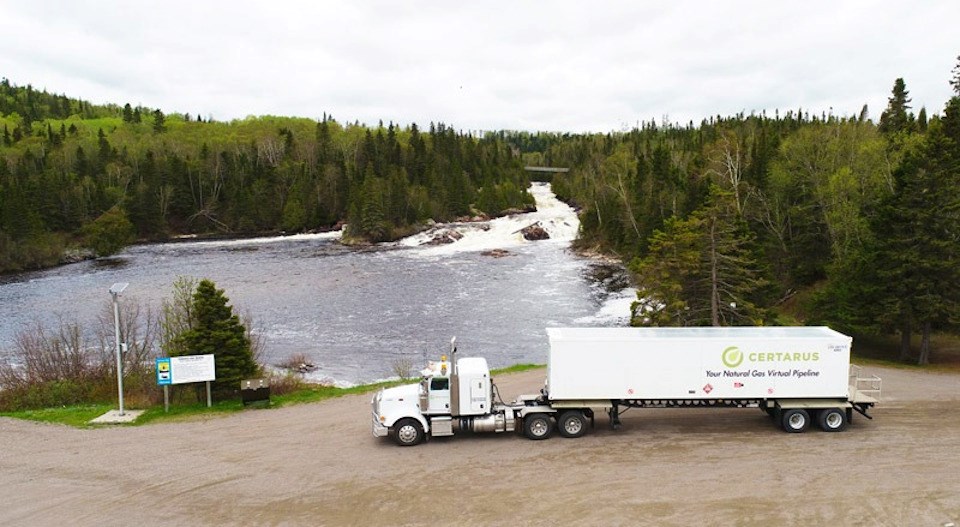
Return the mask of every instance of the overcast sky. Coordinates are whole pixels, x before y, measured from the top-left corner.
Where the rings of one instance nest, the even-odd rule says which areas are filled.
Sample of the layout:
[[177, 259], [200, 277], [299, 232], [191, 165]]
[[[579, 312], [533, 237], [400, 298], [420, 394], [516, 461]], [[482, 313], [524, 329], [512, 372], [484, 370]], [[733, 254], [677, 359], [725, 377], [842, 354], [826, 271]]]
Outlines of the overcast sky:
[[392, 2], [175, 1], [55, 2], [32, 0], [0, 3], [0, 77], [96, 102], [131, 103], [225, 120], [267, 114], [318, 118], [326, 111], [341, 121], [420, 123], [442, 121], [464, 130], [519, 129], [582, 132], [619, 130], [650, 119], [684, 122], [718, 114], [796, 108], [850, 115], [868, 103], [872, 119], [879, 117], [896, 77], [904, 77], [915, 107], [939, 113], [950, 94], [948, 81], [960, 50], [960, 0], [913, 2], [770, 1]]

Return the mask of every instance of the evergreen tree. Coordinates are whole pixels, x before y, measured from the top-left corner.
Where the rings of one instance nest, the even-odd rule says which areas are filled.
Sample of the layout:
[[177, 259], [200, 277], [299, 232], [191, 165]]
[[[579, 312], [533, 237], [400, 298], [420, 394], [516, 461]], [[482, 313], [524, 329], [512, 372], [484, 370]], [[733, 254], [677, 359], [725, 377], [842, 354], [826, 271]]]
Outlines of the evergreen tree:
[[960, 168], [955, 143], [944, 134], [944, 126], [934, 121], [930, 126], [926, 139], [919, 151], [908, 154], [896, 176], [897, 191], [881, 207], [874, 227], [881, 233], [875, 258], [879, 277], [886, 286], [882, 301], [889, 324], [898, 326], [904, 339], [900, 357], [906, 359], [909, 352], [909, 336], [915, 328], [921, 330], [923, 336], [919, 364], [929, 362], [930, 347], [929, 336], [932, 329], [955, 323], [960, 317], [960, 241], [957, 236], [960, 231]]
[[302, 203], [298, 197], [289, 198], [283, 208], [282, 217], [282, 227], [284, 231], [291, 232], [298, 232], [304, 228], [306, 222], [307, 214], [305, 209]]
[[237, 393], [240, 381], [258, 374], [259, 369], [253, 358], [250, 342], [245, 333], [245, 328], [234, 311], [222, 289], [217, 289], [214, 283], [209, 278], [200, 281], [194, 294], [191, 313], [194, 325], [183, 334], [185, 349], [191, 355], [213, 354], [215, 358], [215, 368], [216, 380], [214, 384], [220, 393]]
[[389, 232], [386, 220], [386, 209], [384, 185], [381, 179], [372, 175], [372, 169], [368, 167], [367, 176], [363, 183], [360, 193], [360, 217], [359, 222], [360, 234], [375, 242], [387, 239]]
[[888, 100], [888, 104], [887, 108], [881, 115], [879, 126], [880, 131], [885, 134], [890, 135], [902, 132], [907, 132], [912, 131], [912, 115], [908, 113], [910, 100], [909, 93], [906, 89], [903, 78], [897, 78], [894, 85], [891, 96]]
[[126, 103], [123, 108], [122, 112], [122, 116], [123, 122], [128, 123], [132, 123], [134, 118], [133, 115], [133, 110], [130, 104]]
[[956, 95], [960, 95], [960, 55], [957, 58], [957, 63], [952, 70], [952, 76], [949, 82], [954, 91]]
[[702, 249], [703, 222], [698, 218], [680, 219], [672, 216], [664, 224], [664, 229], [655, 231], [649, 241], [649, 254], [642, 259], [635, 259], [630, 266], [642, 284], [638, 289], [638, 301], [631, 306], [631, 326], [677, 326], [702, 325], [703, 313], [691, 312], [691, 304], [697, 297], [707, 298], [702, 286], [702, 280], [693, 279], [699, 274]]
[[158, 109], [153, 112], [153, 133], [158, 134], [162, 133], [166, 130], [165, 123], [165, 116], [161, 110]]
[[111, 147], [102, 128], [98, 128], [98, 157], [101, 167], [109, 161], [111, 154]]

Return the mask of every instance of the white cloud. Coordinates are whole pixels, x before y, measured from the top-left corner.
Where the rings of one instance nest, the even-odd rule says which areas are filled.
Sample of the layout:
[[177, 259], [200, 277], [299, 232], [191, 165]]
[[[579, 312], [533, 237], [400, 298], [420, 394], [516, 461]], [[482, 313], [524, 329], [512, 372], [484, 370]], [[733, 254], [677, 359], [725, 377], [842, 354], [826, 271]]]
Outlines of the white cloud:
[[226, 119], [266, 113], [317, 117], [327, 111], [342, 120], [416, 122], [444, 121], [462, 129], [609, 130], [668, 115], [674, 121], [773, 109], [854, 114], [866, 102], [878, 117], [896, 77], [905, 77], [916, 107], [939, 112], [950, 92], [947, 81], [960, 49], [948, 28], [950, 20], [960, 20], [960, 3], [949, 1], [918, 3], [816, 1], [790, 5], [770, 2], [487, 2], [483, 3], [389, 2], [125, 2], [63, 3], [36, 1], [0, 5], [0, 76], [98, 102], [135, 103]]

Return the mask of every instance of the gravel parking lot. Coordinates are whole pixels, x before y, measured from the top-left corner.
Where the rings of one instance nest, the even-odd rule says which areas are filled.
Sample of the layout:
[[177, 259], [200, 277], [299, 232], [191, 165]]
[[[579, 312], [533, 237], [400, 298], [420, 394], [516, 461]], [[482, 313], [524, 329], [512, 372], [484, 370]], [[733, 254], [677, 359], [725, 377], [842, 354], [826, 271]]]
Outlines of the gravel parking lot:
[[[609, 431], [605, 414], [597, 417], [597, 428], [583, 438], [534, 442], [517, 435], [473, 435], [436, 439], [409, 449], [370, 435], [369, 395], [202, 420], [135, 427], [80, 429], [0, 418], [0, 488], [4, 489], [0, 518], [2, 525], [557, 525], [939, 525], [960, 521], [960, 464], [959, 375], [872, 367], [866, 369], [883, 377], [884, 398], [870, 422], [858, 415], [845, 433], [829, 434], [813, 429], [804, 434], [785, 434], [757, 409], [647, 409], [626, 411], [620, 431]], [[543, 382], [543, 369], [495, 378], [505, 398], [537, 391]]]

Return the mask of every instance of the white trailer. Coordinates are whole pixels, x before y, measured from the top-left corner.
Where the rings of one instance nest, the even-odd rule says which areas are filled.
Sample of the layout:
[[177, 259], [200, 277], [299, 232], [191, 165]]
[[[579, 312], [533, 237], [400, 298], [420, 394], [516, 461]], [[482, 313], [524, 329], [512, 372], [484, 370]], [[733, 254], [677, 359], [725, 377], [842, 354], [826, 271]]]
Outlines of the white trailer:
[[523, 431], [530, 439], [546, 439], [555, 428], [563, 437], [578, 437], [586, 433], [597, 411], [607, 411], [611, 427], [620, 427], [620, 408], [721, 407], [758, 407], [766, 412], [788, 432], [804, 432], [814, 420], [825, 432], [843, 431], [852, 420], [854, 411], [871, 418], [866, 412], [880, 401], [880, 378], [861, 376], [857, 367], [849, 365], [852, 338], [825, 327], [734, 327], [722, 328], [547, 328], [550, 347], [545, 388], [537, 395], [522, 396], [510, 404], [495, 400], [496, 391], [484, 358], [466, 358], [429, 364], [419, 384], [381, 390], [373, 399], [373, 435], [391, 436], [401, 445], [417, 444], [426, 437], [452, 435], [458, 431], [491, 432]]

